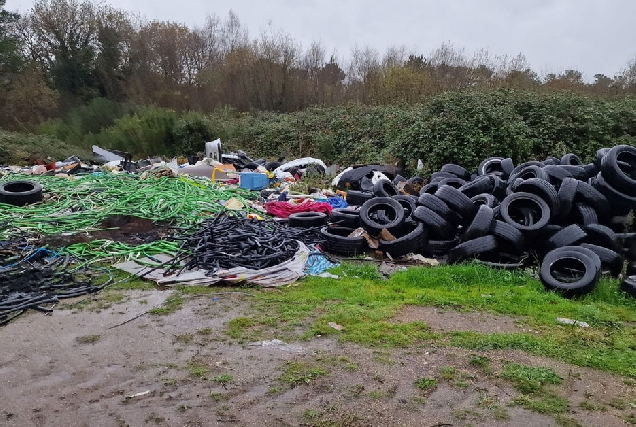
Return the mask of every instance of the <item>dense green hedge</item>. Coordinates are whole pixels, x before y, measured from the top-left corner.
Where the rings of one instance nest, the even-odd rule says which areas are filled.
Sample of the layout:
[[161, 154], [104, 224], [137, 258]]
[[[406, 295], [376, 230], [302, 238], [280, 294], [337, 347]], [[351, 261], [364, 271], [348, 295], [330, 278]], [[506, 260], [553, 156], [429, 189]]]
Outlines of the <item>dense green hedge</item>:
[[231, 144], [251, 149], [259, 155], [275, 154], [281, 148], [297, 155], [316, 155], [328, 162], [339, 162], [344, 165], [359, 162], [394, 161], [402, 160], [411, 168], [415, 167], [417, 159], [422, 159], [430, 170], [435, 170], [445, 163], [458, 163], [474, 170], [484, 158], [491, 156], [511, 157], [517, 162], [574, 152], [590, 160], [598, 148], [624, 143], [636, 145], [636, 99], [604, 100], [566, 93], [543, 95], [532, 92], [497, 91], [493, 92], [454, 92], [435, 97], [427, 105], [402, 107], [388, 106], [377, 107], [359, 106], [331, 108], [316, 108], [292, 114], [267, 114], [238, 118], [228, 135]]
[[[289, 157], [316, 156], [328, 163], [336, 162], [342, 165], [365, 162], [404, 162], [410, 168], [414, 167], [418, 158], [424, 160], [428, 170], [435, 170], [445, 163], [454, 162], [475, 170], [481, 160], [489, 156], [510, 156], [517, 162], [573, 152], [590, 159], [598, 148], [623, 143], [636, 145], [636, 98], [607, 100], [568, 93], [545, 94], [501, 90], [489, 92], [453, 92], [434, 97], [424, 106], [367, 106], [357, 105], [329, 108], [317, 107], [290, 114], [263, 112], [252, 114], [240, 114], [230, 109], [220, 110], [208, 115], [193, 112], [181, 114], [168, 110], [150, 107], [139, 109], [118, 118], [123, 109], [106, 114], [110, 125], [95, 133], [78, 130], [65, 132], [77, 139], [79, 134], [84, 148], [94, 143], [104, 147], [126, 150], [139, 156], [187, 154], [203, 150], [203, 142], [218, 137], [223, 140], [225, 149], [242, 149], [256, 157], [274, 158], [284, 151]], [[40, 128], [40, 132], [60, 134], [49, 124]], [[92, 117], [96, 114], [90, 108], [82, 112], [83, 116]], [[102, 111], [106, 106], [99, 102], [95, 107]], [[74, 120], [85, 127], [86, 120]], [[62, 121], [68, 127], [73, 120]]]

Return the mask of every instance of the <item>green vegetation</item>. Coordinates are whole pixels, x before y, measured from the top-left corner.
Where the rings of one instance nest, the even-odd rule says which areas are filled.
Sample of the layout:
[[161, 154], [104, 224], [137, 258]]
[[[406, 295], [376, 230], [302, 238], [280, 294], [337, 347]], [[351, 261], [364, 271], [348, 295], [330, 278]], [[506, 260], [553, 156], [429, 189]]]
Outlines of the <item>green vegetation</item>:
[[0, 164], [26, 164], [30, 165], [39, 160], [44, 160], [50, 157], [56, 160], [61, 160], [74, 155], [86, 159], [90, 159], [92, 155], [91, 150], [64, 142], [54, 137], [47, 135], [36, 135], [7, 132], [0, 129]]
[[175, 344], [176, 343], [186, 344], [185, 345], [189, 344], [193, 341], [194, 337], [192, 334], [182, 334], [178, 335], [175, 335], [174, 340]]
[[539, 392], [545, 384], [561, 384], [562, 380], [552, 369], [544, 367], [534, 367], [513, 363], [509, 363], [504, 366], [502, 377], [512, 381], [516, 389], [521, 392], [526, 394], [530, 394]]
[[245, 317], [240, 317], [234, 319], [229, 322], [227, 334], [232, 338], [239, 339], [243, 341], [248, 339], [248, 338], [257, 335], [249, 328], [251, 328], [257, 325], [257, 322], [253, 319]]
[[211, 392], [209, 396], [210, 398], [216, 402], [225, 401], [229, 400], [229, 397], [227, 393], [215, 392]]
[[88, 149], [92, 144], [128, 151], [138, 156], [185, 154], [202, 150], [203, 141], [220, 136], [228, 149], [243, 148], [256, 157], [274, 158], [283, 150], [291, 156], [313, 155], [343, 165], [364, 162], [392, 162], [402, 159], [412, 168], [418, 158], [426, 160], [426, 172], [434, 171], [445, 163], [457, 163], [474, 170], [483, 158], [494, 155], [512, 157], [515, 163], [573, 152], [589, 161], [598, 148], [623, 143], [636, 144], [636, 97], [611, 100], [596, 99], [570, 93], [543, 94], [534, 92], [501, 90], [491, 92], [455, 92], [437, 95], [421, 105], [403, 106], [364, 106], [314, 107], [300, 112], [242, 114], [228, 110], [219, 110], [205, 115], [198, 113], [179, 113], [154, 107], [141, 108], [114, 119], [110, 125], [89, 133], [79, 119], [48, 123], [40, 127], [39, 132]]
[[[419, 157], [426, 161], [427, 172], [449, 161], [473, 168], [487, 155], [510, 156], [516, 161], [573, 151], [588, 158], [601, 146], [636, 140], [635, 78], [636, 61], [630, 61], [616, 76], [594, 75], [595, 82], [584, 82], [582, 72], [571, 70], [540, 76], [529, 67], [523, 55], [512, 59], [482, 51], [475, 57], [447, 43], [426, 57], [422, 54], [402, 55], [393, 47], [382, 57], [372, 48], [350, 52], [354, 62], [347, 68], [335, 58], [328, 60], [319, 42], [303, 51], [292, 37], [277, 31], [265, 31], [256, 39], [250, 39], [238, 16], [231, 12], [225, 19], [212, 15], [197, 31], [177, 22], [138, 22], [133, 11], [118, 10], [104, 3], [62, 0], [42, 3], [24, 13], [21, 31], [10, 31], [10, 24], [21, 17], [7, 11], [2, 0], [0, 38], [0, 73], [3, 77], [0, 95], [0, 127], [34, 133], [41, 136], [6, 134], [0, 135], [0, 163], [28, 162], [50, 156], [63, 159], [68, 152], [88, 159], [91, 143], [141, 156], [189, 154], [202, 150], [205, 141], [220, 137], [229, 149], [243, 148], [256, 157], [276, 157], [282, 150], [295, 157], [315, 156], [344, 165], [353, 163], [404, 160], [412, 167]], [[217, 30], [232, 27], [231, 33]]]
[[514, 399], [514, 403], [523, 407], [526, 409], [545, 414], [558, 414], [566, 412], [568, 407], [568, 402], [566, 399], [551, 392], [545, 392], [539, 395], [519, 395]]
[[219, 383], [221, 385], [225, 388], [227, 384], [233, 381], [233, 376], [228, 374], [222, 374], [212, 378], [212, 381]]
[[[545, 291], [540, 283], [522, 271], [516, 272], [498, 271], [474, 264], [428, 268], [413, 268], [396, 274], [387, 280], [363, 279], [363, 275], [374, 276], [376, 267], [345, 264], [334, 271], [341, 279], [306, 278], [300, 286], [281, 289], [274, 293], [256, 294], [254, 300], [254, 316], [235, 319], [229, 326], [229, 336], [242, 337], [258, 332], [265, 339], [280, 338], [288, 325], [306, 324], [307, 331], [301, 338], [308, 339], [319, 335], [376, 347], [400, 347], [429, 342], [481, 351], [498, 350], [520, 350], [537, 355], [551, 357], [580, 366], [592, 367], [636, 378], [636, 369], [633, 364], [634, 328], [629, 322], [636, 322], [636, 301], [619, 292], [617, 280], [602, 279], [594, 293], [578, 300], [569, 300]], [[461, 311], [484, 311], [496, 314], [517, 316], [532, 331], [486, 334], [471, 332], [431, 332], [423, 322], [398, 323], [392, 320], [405, 305], [426, 305]], [[556, 324], [556, 317], [568, 317], [589, 323], [592, 327], [582, 328]], [[487, 358], [472, 355], [471, 365], [489, 370]], [[329, 321], [345, 326], [339, 333], [328, 326]]]
[[163, 385], [167, 387], [172, 387], [177, 385], [179, 381], [180, 380], [178, 380], [174, 378], [164, 378], [162, 381]]
[[607, 407], [603, 405], [595, 404], [587, 400], [580, 402], [579, 406], [583, 409], [590, 411], [598, 411], [603, 412], [607, 411]]
[[192, 361], [187, 364], [187, 368], [189, 375], [195, 378], [202, 378], [206, 376], [210, 371], [209, 367], [201, 362], [196, 361]]
[[451, 380], [455, 378], [457, 371], [455, 367], [451, 366], [445, 366], [441, 368], [440, 369], [440, 373], [442, 378], [447, 380]]
[[101, 339], [101, 335], [88, 335], [84, 336], [76, 337], [76, 342], [80, 344], [93, 344], [97, 342]]
[[291, 361], [293, 362], [286, 362], [283, 373], [279, 378], [280, 381], [288, 384], [292, 387], [305, 384], [309, 384], [314, 380], [320, 377], [327, 375], [327, 370], [321, 367], [301, 362]]
[[431, 378], [419, 378], [414, 382], [415, 386], [421, 390], [428, 390], [436, 387], [438, 383], [437, 379]]
[[578, 421], [571, 417], [566, 416], [561, 414], [558, 414], [554, 416], [555, 421], [559, 427], [582, 427], [582, 426]]
[[149, 311], [151, 314], [158, 315], [168, 315], [180, 310], [183, 304], [183, 299], [181, 295], [175, 293], [169, 296], [165, 301], [161, 307], [155, 308]]

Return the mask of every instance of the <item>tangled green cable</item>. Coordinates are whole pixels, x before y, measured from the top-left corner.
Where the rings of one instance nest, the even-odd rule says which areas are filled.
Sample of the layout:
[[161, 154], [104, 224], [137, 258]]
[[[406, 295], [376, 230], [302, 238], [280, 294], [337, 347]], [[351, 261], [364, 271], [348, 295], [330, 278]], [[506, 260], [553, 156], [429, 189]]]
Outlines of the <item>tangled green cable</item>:
[[146, 257], [153, 257], [160, 254], [174, 255], [180, 247], [178, 242], [161, 240], [150, 243], [135, 246], [131, 246], [126, 244], [109, 240], [96, 240], [88, 243], [79, 243], [68, 246], [60, 251], [61, 256], [68, 254], [80, 259], [88, 261], [84, 265], [91, 263], [102, 261], [121, 261], [136, 260]]
[[248, 203], [250, 192], [245, 190], [224, 188], [215, 183], [198, 178], [141, 177], [137, 175], [104, 173], [80, 176], [70, 179], [52, 176], [30, 176], [11, 174], [0, 178], [0, 182], [11, 180], [30, 180], [40, 183], [49, 197], [43, 203], [22, 207], [0, 204], [0, 240], [6, 240], [24, 233], [57, 234], [80, 231], [89, 231], [99, 229], [99, 224], [110, 216], [119, 215], [133, 216], [184, 227], [192, 226], [208, 216], [220, 213], [225, 208], [218, 202], [235, 198], [244, 203], [246, 212], [253, 212]]

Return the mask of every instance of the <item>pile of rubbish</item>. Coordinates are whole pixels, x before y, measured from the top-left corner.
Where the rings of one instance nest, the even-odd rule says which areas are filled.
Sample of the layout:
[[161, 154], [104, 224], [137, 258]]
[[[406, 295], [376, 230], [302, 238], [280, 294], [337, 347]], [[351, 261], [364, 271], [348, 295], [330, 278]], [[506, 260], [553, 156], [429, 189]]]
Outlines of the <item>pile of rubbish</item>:
[[43, 248], [36, 248], [24, 243], [14, 243], [0, 242], [0, 325], [4, 325], [29, 309], [34, 309], [41, 312], [48, 313], [52, 312], [53, 308], [60, 300], [82, 296], [98, 292], [110, 284], [111, 279], [100, 285], [96, 285], [91, 275], [78, 271], [71, 273], [66, 268], [69, 262], [69, 258]]
[[[370, 248], [376, 248], [394, 259], [413, 252], [432, 257], [443, 257], [449, 264], [473, 260], [495, 268], [513, 269], [529, 267], [538, 260], [540, 278], [546, 288], [559, 291], [566, 295], [580, 295], [592, 291], [602, 272], [617, 276], [621, 273], [625, 256], [631, 261], [636, 261], [636, 233], [626, 232], [627, 214], [636, 208], [636, 147], [618, 146], [598, 151], [594, 164], [584, 164], [575, 154], [567, 154], [560, 159], [554, 158], [514, 165], [512, 159], [495, 157], [484, 160], [475, 175], [458, 165], [448, 164], [433, 174], [417, 195], [406, 195], [404, 189], [416, 183], [397, 176], [393, 181], [383, 178], [373, 181], [373, 176], [357, 190], [347, 192], [348, 204], [360, 205], [359, 209], [335, 209], [330, 216], [331, 226], [322, 229], [326, 250], [346, 256], [364, 253]], [[634, 296], [633, 282], [627, 281], [622, 285], [625, 291]]]
[[[245, 152], [223, 153], [219, 140], [206, 143], [205, 156], [190, 156], [186, 164], [177, 160], [150, 159], [133, 162], [129, 155], [93, 147], [99, 165], [88, 165], [75, 158], [27, 168], [7, 167], [0, 176], [0, 324], [28, 307], [47, 312], [58, 299], [97, 292], [106, 285], [95, 285], [90, 272], [103, 276], [103, 263], [164, 285], [187, 284], [205, 285], [246, 282], [261, 286], [279, 286], [293, 283], [307, 274], [323, 274], [342, 258], [368, 256], [407, 263], [419, 260], [428, 264], [474, 262], [500, 269], [521, 269], [535, 266], [545, 287], [571, 297], [591, 292], [603, 273], [618, 277], [627, 274], [621, 289], [636, 298], [636, 234], [631, 229], [636, 208], [636, 148], [623, 145], [599, 150], [593, 163], [585, 164], [574, 154], [516, 165], [511, 158], [492, 157], [484, 160], [474, 174], [456, 164], [447, 164], [428, 178], [416, 176], [406, 180], [403, 168], [387, 165], [355, 165], [341, 171], [311, 157], [286, 162], [283, 154], [276, 161], [252, 160]], [[304, 182], [321, 183], [327, 175], [335, 175], [330, 189], [300, 184]]]

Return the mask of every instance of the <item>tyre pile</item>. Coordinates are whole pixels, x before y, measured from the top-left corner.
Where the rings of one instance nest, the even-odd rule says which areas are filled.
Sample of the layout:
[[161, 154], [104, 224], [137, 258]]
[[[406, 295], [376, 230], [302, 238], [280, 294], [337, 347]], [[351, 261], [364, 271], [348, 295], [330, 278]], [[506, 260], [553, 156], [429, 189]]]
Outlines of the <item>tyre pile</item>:
[[[532, 161], [515, 166], [511, 158], [491, 157], [481, 163], [475, 175], [458, 165], [448, 164], [431, 175], [430, 182], [422, 187], [419, 197], [398, 194], [395, 181], [381, 180], [374, 185], [373, 192], [349, 191], [346, 200], [351, 205], [359, 205], [359, 209], [335, 209], [331, 215], [330, 225], [321, 230], [325, 251], [345, 256], [362, 254], [368, 250], [367, 239], [355, 229], [363, 228], [366, 233], [379, 239], [379, 249], [394, 258], [416, 252], [431, 257], [443, 257], [451, 264], [474, 260], [494, 268], [513, 269], [526, 267], [538, 262], [541, 281], [547, 289], [556, 290], [568, 296], [581, 295], [592, 291], [602, 273], [618, 276], [622, 271], [625, 255], [631, 261], [636, 261], [636, 233], [625, 233], [626, 214], [636, 209], [636, 148], [623, 145], [599, 150], [593, 163], [585, 164], [574, 154], [567, 154], [560, 159], [551, 157], [543, 161]], [[636, 296], [636, 278], [624, 281], [622, 288], [632, 296]]]

